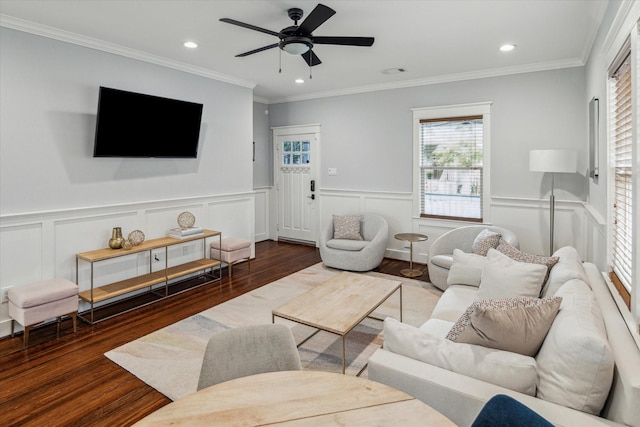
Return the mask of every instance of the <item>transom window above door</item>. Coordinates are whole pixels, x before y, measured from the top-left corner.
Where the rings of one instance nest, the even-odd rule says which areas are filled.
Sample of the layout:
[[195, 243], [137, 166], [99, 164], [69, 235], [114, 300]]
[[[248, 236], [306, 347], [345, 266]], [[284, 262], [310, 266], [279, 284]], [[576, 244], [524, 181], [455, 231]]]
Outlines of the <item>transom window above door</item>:
[[282, 165], [306, 165], [310, 163], [311, 159], [310, 157], [311, 145], [309, 140], [294, 140], [292, 141], [286, 140], [282, 142]]

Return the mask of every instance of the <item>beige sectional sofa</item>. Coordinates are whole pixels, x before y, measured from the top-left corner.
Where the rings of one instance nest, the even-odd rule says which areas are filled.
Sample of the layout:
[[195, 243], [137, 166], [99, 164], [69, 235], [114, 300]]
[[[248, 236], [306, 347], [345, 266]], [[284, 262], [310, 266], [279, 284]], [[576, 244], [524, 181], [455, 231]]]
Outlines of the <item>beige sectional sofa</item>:
[[[452, 266], [452, 272], [464, 285], [451, 280], [429, 320], [418, 329], [389, 318], [384, 321], [384, 346], [369, 359], [368, 378], [402, 390], [422, 400], [462, 426], [470, 425], [486, 402], [497, 393], [514, 397], [540, 414], [554, 424], [561, 426], [640, 425], [640, 350], [629, 331], [606, 282], [594, 264], [582, 263], [574, 247], [564, 247], [555, 253], [559, 260], [546, 275], [540, 297], [563, 297], [560, 306], [538, 350], [531, 356], [479, 345], [451, 341], [446, 337], [489, 282], [489, 258], [493, 269], [505, 260], [493, 250], [486, 256], [485, 264], [461, 265], [471, 256], [459, 254], [458, 265]], [[505, 279], [512, 286], [519, 267], [511, 265], [505, 269]]]

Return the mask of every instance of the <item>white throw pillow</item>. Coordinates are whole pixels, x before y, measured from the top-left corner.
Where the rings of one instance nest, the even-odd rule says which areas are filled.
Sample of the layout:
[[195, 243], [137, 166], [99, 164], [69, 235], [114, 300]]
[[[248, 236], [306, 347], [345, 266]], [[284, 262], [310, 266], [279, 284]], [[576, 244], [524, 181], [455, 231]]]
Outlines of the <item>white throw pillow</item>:
[[461, 284], [479, 287], [480, 285], [482, 271], [487, 257], [471, 253], [466, 253], [459, 249], [454, 249], [453, 254], [453, 262], [449, 271], [447, 279], [447, 284], [450, 285]]
[[522, 263], [514, 260], [494, 249], [490, 249], [487, 255], [487, 260], [484, 266], [481, 278], [480, 286], [478, 291], [477, 300], [492, 300], [510, 298], [522, 296], [537, 298], [543, 285], [547, 270], [546, 266], [539, 264]]
[[560, 309], [536, 357], [538, 365], [539, 379], [537, 397], [550, 402], [592, 414], [599, 414], [604, 405], [610, 390], [613, 378], [614, 364], [613, 353], [609, 345], [601, 312], [592, 291], [586, 283], [576, 278], [565, 283], [554, 295], [562, 297]]
[[535, 359], [515, 353], [492, 349], [485, 347], [469, 344], [455, 343], [444, 338], [432, 335], [420, 329], [389, 317], [384, 320], [384, 349], [388, 351], [430, 364], [445, 369], [529, 395], [535, 396], [537, 377], [537, 369]]

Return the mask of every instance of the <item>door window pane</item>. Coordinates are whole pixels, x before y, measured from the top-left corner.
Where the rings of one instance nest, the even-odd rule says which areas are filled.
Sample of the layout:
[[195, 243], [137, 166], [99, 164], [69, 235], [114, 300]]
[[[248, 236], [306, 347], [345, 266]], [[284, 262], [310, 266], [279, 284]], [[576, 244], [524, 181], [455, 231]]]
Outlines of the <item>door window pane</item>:
[[311, 160], [310, 156], [311, 144], [307, 139], [302, 141], [283, 141], [282, 146], [282, 164], [287, 165], [293, 164], [298, 165], [304, 165], [309, 164]]

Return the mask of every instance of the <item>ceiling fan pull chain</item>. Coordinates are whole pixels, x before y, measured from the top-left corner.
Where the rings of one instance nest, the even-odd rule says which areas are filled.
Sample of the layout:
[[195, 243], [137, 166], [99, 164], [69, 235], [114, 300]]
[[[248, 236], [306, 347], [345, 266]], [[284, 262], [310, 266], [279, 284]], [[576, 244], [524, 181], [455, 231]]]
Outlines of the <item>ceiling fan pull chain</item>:
[[279, 50], [279, 73], [281, 73], [282, 69], [282, 50]]
[[309, 66], [310, 78], [311, 81], [312, 77], [312, 67], [310, 64]]

